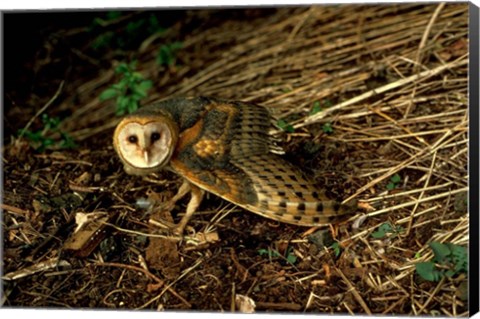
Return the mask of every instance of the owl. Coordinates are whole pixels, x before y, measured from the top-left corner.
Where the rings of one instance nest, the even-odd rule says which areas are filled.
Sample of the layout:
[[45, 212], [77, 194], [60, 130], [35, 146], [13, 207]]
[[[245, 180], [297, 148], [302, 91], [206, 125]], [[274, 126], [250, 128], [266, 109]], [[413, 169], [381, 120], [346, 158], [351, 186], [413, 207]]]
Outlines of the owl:
[[174, 232], [182, 234], [188, 221], [200, 204], [205, 191], [212, 193], [246, 210], [277, 221], [302, 226], [318, 226], [340, 221], [342, 217], [355, 211], [356, 203], [342, 204], [328, 198], [323, 191], [298, 168], [278, 155], [278, 147], [269, 131], [271, 127], [272, 119], [268, 110], [261, 106], [251, 103], [203, 97], [177, 98], [161, 101], [141, 108], [123, 118], [115, 130], [113, 140], [114, 148], [121, 160], [127, 173], [134, 175], [144, 175], [166, 169], [170, 170], [184, 178], [184, 182], [172, 199], [173, 203], [191, 191], [191, 198], [187, 206], [185, 215], [176, 227]]

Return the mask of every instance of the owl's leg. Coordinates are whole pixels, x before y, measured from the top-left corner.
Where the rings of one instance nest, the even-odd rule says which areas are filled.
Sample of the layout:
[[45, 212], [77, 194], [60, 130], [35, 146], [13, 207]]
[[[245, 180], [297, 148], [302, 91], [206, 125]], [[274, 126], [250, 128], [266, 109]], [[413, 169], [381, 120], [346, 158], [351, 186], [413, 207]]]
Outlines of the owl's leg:
[[184, 179], [182, 184], [175, 195], [168, 201], [167, 205], [168, 207], [173, 209], [173, 207], [177, 201], [184, 197], [187, 193], [191, 191], [191, 184], [185, 179]]
[[184, 229], [191, 217], [196, 211], [202, 200], [204, 195], [204, 191], [196, 186], [189, 183], [185, 180], [178, 192], [179, 193], [183, 186], [187, 183], [187, 193], [189, 189], [191, 193], [191, 198], [187, 206], [186, 212], [184, 216], [181, 220], [176, 226], [174, 232], [180, 235], [183, 233]]

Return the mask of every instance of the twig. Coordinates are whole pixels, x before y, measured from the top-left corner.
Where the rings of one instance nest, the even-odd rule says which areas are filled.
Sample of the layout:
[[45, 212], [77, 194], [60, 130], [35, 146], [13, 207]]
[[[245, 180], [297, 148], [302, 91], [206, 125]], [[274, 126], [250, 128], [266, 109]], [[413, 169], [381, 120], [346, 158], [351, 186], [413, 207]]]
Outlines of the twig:
[[423, 48], [424, 48], [432, 27], [440, 12], [444, 7], [445, 6], [445, 2], [443, 2], [438, 5], [429, 22], [424, 32], [418, 48], [415, 60], [417, 62], [414, 66], [414, 73], [416, 73], [419, 65], [421, 64], [422, 52]]
[[339, 268], [335, 267], [336, 272], [340, 275], [349, 288], [349, 290], [360, 305], [367, 314], [372, 315], [372, 313], [368, 306], [363, 299], [359, 293], [356, 289], [356, 288], [348, 279]]
[[427, 189], [432, 175], [433, 169], [436, 159], [437, 152], [434, 152], [433, 155], [431, 164], [430, 169], [428, 173], [428, 176], [425, 182], [421, 192], [419, 195], [418, 199], [415, 204], [411, 212], [410, 217], [408, 224], [407, 229], [403, 235], [401, 236], [403, 237], [407, 237], [410, 233], [415, 213], [420, 203], [420, 202], [424, 195], [426, 190]]
[[53, 258], [43, 262], [40, 262], [31, 266], [15, 271], [9, 273], [3, 276], [2, 275], [2, 279], [7, 280], [15, 280], [32, 275], [41, 271], [43, 271], [61, 266], [71, 266], [67, 261], [61, 260], [57, 257]]
[[443, 285], [444, 281], [445, 281], [445, 277], [442, 277], [440, 281], [431, 294], [429, 294], [429, 296], [426, 302], [422, 305], [418, 311], [418, 313], [420, 313], [424, 311], [427, 306], [433, 299]]
[[[164, 289], [164, 290], [155, 297], [150, 300], [141, 306], [136, 309], [142, 309], [146, 307], [150, 304], [159, 299], [160, 299], [167, 290], [170, 291], [171, 287], [178, 282], [190, 272], [200, 265], [203, 261], [204, 260], [200, 259], [192, 266], [184, 271], [176, 280], [169, 284]], [[191, 306], [190, 304], [189, 309]]]
[[22, 130], [19, 135], [20, 139], [29, 128], [35, 119], [47, 109], [56, 99], [60, 94], [63, 88], [65, 81], [66, 80], [62, 80], [56, 92], [52, 98], [34, 115]]
[[0, 202], [0, 206], [2, 210], [6, 210], [17, 214], [26, 216], [29, 212], [28, 210], [24, 210], [20, 208], [15, 207], [7, 204], [1, 203]]

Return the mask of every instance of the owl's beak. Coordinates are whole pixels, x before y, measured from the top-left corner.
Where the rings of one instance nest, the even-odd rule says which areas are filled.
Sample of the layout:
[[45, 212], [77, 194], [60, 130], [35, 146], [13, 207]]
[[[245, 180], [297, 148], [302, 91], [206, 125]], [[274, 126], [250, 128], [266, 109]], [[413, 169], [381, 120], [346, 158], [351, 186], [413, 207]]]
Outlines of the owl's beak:
[[146, 150], [143, 150], [143, 154], [145, 162], [148, 164], [149, 162], [149, 157], [148, 150], [144, 149]]

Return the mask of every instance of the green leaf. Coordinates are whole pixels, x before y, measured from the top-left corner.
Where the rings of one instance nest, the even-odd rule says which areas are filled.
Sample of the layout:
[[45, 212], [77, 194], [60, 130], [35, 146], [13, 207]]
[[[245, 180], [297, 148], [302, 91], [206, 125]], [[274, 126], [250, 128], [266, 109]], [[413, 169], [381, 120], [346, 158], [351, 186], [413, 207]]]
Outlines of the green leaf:
[[333, 250], [336, 258], [337, 257], [340, 255], [341, 251], [341, 247], [339, 242], [335, 242], [330, 246]]
[[92, 23], [95, 27], [97, 25], [101, 26], [104, 22], [104, 20], [100, 18], [97, 17], [93, 19]]
[[46, 125], [47, 125], [49, 121], [49, 117], [48, 114], [44, 113], [43, 115], [42, 113], [41, 119], [43, 124]]
[[443, 273], [442, 273], [435, 268], [435, 264], [432, 262], [422, 262], [415, 264], [416, 272], [424, 279], [428, 281], [438, 281], [443, 277]]
[[146, 97], [146, 92], [153, 86], [153, 82], [149, 80], [143, 80], [143, 81], [139, 83], [136, 87], [136, 90], [140, 92], [140, 91], [144, 93]]
[[309, 115], [313, 115], [322, 111], [322, 109], [319, 101], [315, 101], [313, 104], [313, 106], [309, 114]]
[[130, 71], [129, 66], [125, 63], [123, 62], [121, 63], [116, 67], [115, 72], [118, 73], [128, 73]]
[[33, 132], [29, 131], [25, 131], [24, 135], [25, 135], [26, 138], [33, 142], [39, 142], [43, 140], [44, 138], [42, 135], [41, 131]]
[[114, 36], [113, 32], [107, 32], [103, 34], [102, 34], [95, 38], [95, 39], [92, 43], [92, 48], [95, 50], [97, 50], [111, 46], [112, 41], [114, 37]]
[[287, 132], [292, 133], [294, 132], [294, 130], [293, 126], [289, 124], [284, 120], [281, 119], [277, 121], [277, 126], [281, 129]]
[[127, 111], [128, 113], [132, 113], [138, 109], [138, 105], [137, 101], [131, 100], [130, 101], [127, 106]]
[[118, 96], [117, 99], [117, 103], [116, 114], [118, 115], [122, 115], [126, 113], [128, 104], [130, 103], [130, 98], [129, 98], [125, 96]]
[[434, 260], [435, 261], [440, 263], [444, 262], [451, 253], [450, 248], [446, 245], [439, 242], [433, 242], [429, 243], [429, 245], [433, 252], [435, 257]]
[[170, 51], [165, 47], [161, 47], [158, 54], [157, 59], [157, 63], [160, 65], [171, 65], [173, 61], [173, 57]]
[[132, 84], [136, 84], [142, 81], [143, 81], [143, 77], [141, 73], [139, 72], [135, 72], [131, 73], [131, 74], [129, 78]]
[[[28, 130], [27, 131], [23, 131], [23, 135], [28, 139], [35, 142], [36, 140], [37, 142], [37, 133], [40, 133], [38, 132], [32, 132]], [[22, 130], [19, 130], [18, 133], [19, 137], [22, 133]]]
[[67, 134], [62, 132], [61, 134], [62, 136], [62, 140], [60, 144], [60, 147], [66, 149], [72, 149], [76, 147], [78, 147], [77, 146], [73, 139]]
[[387, 234], [383, 231], [379, 230], [374, 232], [371, 234], [372, 237], [377, 239], [384, 238], [386, 235]]
[[180, 42], [172, 42], [174, 43], [166, 44], [161, 46], [157, 55], [157, 63], [160, 65], [172, 65], [174, 61], [175, 57], [175, 54], [177, 50], [183, 47], [183, 44]]
[[55, 144], [55, 141], [51, 138], [45, 138], [42, 142], [42, 146], [46, 147], [51, 146]]
[[126, 29], [127, 33], [134, 34], [146, 23], [146, 20], [142, 19], [141, 20], [129, 22], [126, 27]]
[[269, 251], [265, 249], [260, 249], [257, 251], [260, 256], [267, 254], [269, 254]]
[[393, 229], [390, 223], [386, 222], [379, 226], [379, 228], [381, 231], [388, 232], [392, 232], [393, 230]]
[[325, 133], [329, 134], [333, 133], [333, 129], [331, 123], [325, 123], [324, 125], [323, 123], [322, 129]]
[[143, 90], [142, 90], [137, 87], [136, 87], [132, 90], [133, 92], [132, 96], [131, 94], [132, 100], [139, 101], [143, 98], [147, 97], [147, 93]]
[[373, 232], [371, 236], [374, 238], [378, 239], [383, 238], [388, 234], [386, 233], [392, 233], [393, 231], [393, 229], [390, 223], [386, 222], [387, 223], [384, 223], [379, 226], [377, 231]]
[[466, 248], [461, 246], [450, 243], [445, 244], [448, 246], [451, 252], [451, 260], [454, 265], [454, 267], [455, 273], [462, 272], [468, 272], [468, 252]]
[[118, 90], [112, 87], [105, 90], [101, 93], [99, 97], [100, 101], [103, 101], [116, 97], [118, 93]]
[[297, 257], [293, 254], [288, 254], [286, 258], [287, 262], [293, 265], [294, 265], [297, 260]]
[[293, 265], [297, 260], [297, 257], [294, 255], [293, 250], [293, 249], [290, 245], [287, 250], [287, 254], [286, 258], [287, 262]]
[[404, 231], [404, 228], [401, 226], [396, 226], [394, 232], [396, 233], [400, 233]]
[[275, 250], [269, 248], [267, 249], [260, 249], [256, 252], [258, 252], [260, 256], [267, 255], [268, 255], [269, 258], [275, 257], [279, 257], [281, 256], [279, 252]]
[[148, 28], [149, 32], [153, 34], [157, 32], [164, 32], [164, 30], [160, 25], [158, 18], [153, 14], [151, 14], [148, 19], [149, 24]]
[[396, 184], [400, 182], [401, 182], [401, 178], [399, 174], [396, 174], [394, 175], [390, 178], [391, 182]]
[[389, 182], [387, 185], [387, 190], [391, 190], [395, 189], [396, 185], [392, 182]]
[[47, 115], [49, 114], [42, 114], [42, 121], [46, 129], [48, 130], [57, 128], [60, 123], [60, 119], [56, 117], [55, 118], [51, 118]]

